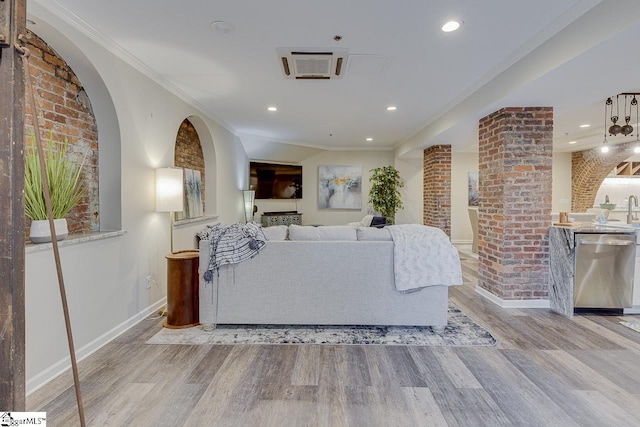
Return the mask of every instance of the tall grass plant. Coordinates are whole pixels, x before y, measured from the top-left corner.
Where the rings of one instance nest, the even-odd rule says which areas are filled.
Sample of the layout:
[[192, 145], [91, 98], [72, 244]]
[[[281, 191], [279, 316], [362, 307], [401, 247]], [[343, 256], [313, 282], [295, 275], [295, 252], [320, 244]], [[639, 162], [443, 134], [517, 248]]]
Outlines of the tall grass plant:
[[[81, 174], [86, 154], [80, 163], [76, 163], [68, 154], [68, 143], [65, 137], [64, 143], [57, 143], [53, 141], [52, 133], [50, 133], [49, 139], [44, 148], [45, 168], [49, 185], [53, 215], [55, 219], [65, 218], [69, 211], [79, 203], [86, 192], [81, 178]], [[25, 153], [25, 215], [32, 220], [46, 220], [47, 216], [39, 158], [36, 147], [35, 136], [31, 134], [31, 143]]]

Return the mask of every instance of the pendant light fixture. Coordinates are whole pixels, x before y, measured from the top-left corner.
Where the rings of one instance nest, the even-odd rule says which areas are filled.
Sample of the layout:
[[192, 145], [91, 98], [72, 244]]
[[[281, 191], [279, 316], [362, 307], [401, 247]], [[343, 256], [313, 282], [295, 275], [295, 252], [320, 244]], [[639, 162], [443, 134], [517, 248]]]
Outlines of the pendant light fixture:
[[[640, 154], [640, 131], [639, 129], [636, 133], [636, 143], [634, 147], [634, 153], [638, 154], [639, 152]], [[637, 101], [635, 95], [631, 103], [633, 106], [633, 104], [635, 100], [636, 112], [636, 126], [639, 126], [640, 120], [639, 122], [638, 106]]]
[[[636, 128], [638, 125], [638, 102], [637, 97], [640, 93], [627, 92], [616, 95], [615, 108], [614, 113], [614, 103], [612, 97], [608, 97], [605, 103], [605, 131], [603, 145], [601, 148], [601, 152], [605, 153], [609, 151], [607, 137], [607, 133], [611, 136], [618, 136], [616, 135], [629, 136], [634, 132], [634, 128], [630, 123], [634, 107], [636, 114]], [[624, 101], [624, 107], [623, 111], [625, 124], [621, 126], [617, 123], [620, 117], [619, 106], [622, 97]], [[640, 131], [636, 129], [636, 140], [637, 144], [633, 151], [640, 154], [640, 139], [639, 135]], [[612, 123], [607, 129], [608, 123], [608, 119]]]
[[610, 109], [613, 103], [611, 97], [608, 97], [605, 103], [604, 127], [605, 129], [604, 135], [603, 146], [601, 147], [601, 151], [602, 153], [606, 153], [609, 151], [609, 147], [607, 145], [607, 116], [608, 116], [607, 112], [608, 106]]

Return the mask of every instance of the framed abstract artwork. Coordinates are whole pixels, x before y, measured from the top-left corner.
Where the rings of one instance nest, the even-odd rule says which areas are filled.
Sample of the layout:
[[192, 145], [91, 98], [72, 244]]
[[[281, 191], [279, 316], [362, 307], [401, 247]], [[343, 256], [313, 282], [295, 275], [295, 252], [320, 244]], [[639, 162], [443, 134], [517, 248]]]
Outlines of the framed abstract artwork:
[[328, 165], [318, 167], [318, 181], [319, 185], [318, 194], [318, 207], [321, 209], [362, 209], [362, 166]]
[[478, 171], [468, 172], [468, 206], [478, 206], [479, 197], [478, 194]]
[[201, 175], [200, 171], [191, 169], [184, 169], [184, 211], [176, 213], [176, 220], [180, 220], [196, 218], [203, 216], [202, 189]]

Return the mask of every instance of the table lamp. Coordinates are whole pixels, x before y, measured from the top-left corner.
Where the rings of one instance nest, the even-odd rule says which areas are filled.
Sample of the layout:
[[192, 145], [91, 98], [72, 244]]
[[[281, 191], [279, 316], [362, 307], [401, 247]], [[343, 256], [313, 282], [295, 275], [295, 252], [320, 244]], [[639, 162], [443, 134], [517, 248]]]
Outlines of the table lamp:
[[183, 174], [183, 169], [179, 168], [160, 168], [156, 169], [156, 211], [161, 212], [169, 212], [169, 219], [171, 247], [171, 253], [173, 253], [173, 212], [180, 212], [184, 210], [184, 197]]

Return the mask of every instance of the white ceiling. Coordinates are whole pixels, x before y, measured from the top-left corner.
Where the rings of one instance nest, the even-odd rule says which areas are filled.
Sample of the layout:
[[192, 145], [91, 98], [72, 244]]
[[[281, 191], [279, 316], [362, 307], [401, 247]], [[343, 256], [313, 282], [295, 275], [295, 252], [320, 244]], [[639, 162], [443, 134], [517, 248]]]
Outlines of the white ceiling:
[[[38, 4], [101, 41], [107, 47], [239, 135], [251, 159], [296, 162], [325, 149], [395, 149], [399, 156], [419, 155], [423, 148], [437, 143], [453, 145], [455, 151], [477, 150], [477, 123], [479, 118], [504, 106], [552, 106], [555, 110], [554, 147], [557, 151], [579, 150], [601, 145], [604, 132], [604, 100], [622, 91], [640, 91], [640, 0], [451, 0], [447, 1], [329, 0], [318, 2], [299, 0], [188, 1], [162, 0], [116, 0], [92, 3], [82, 0], [36, 0]], [[343, 78], [317, 81], [284, 79], [276, 51], [278, 47], [347, 49], [350, 56]], [[443, 33], [439, 27], [452, 17], [465, 22], [456, 33]], [[222, 20], [235, 30], [229, 33], [215, 32], [209, 24]], [[592, 123], [588, 130], [577, 127], [583, 123]], [[386, 111], [388, 105], [398, 106], [395, 112]], [[279, 107], [275, 113], [266, 110], [271, 105]], [[623, 140], [611, 136], [610, 143]]]

